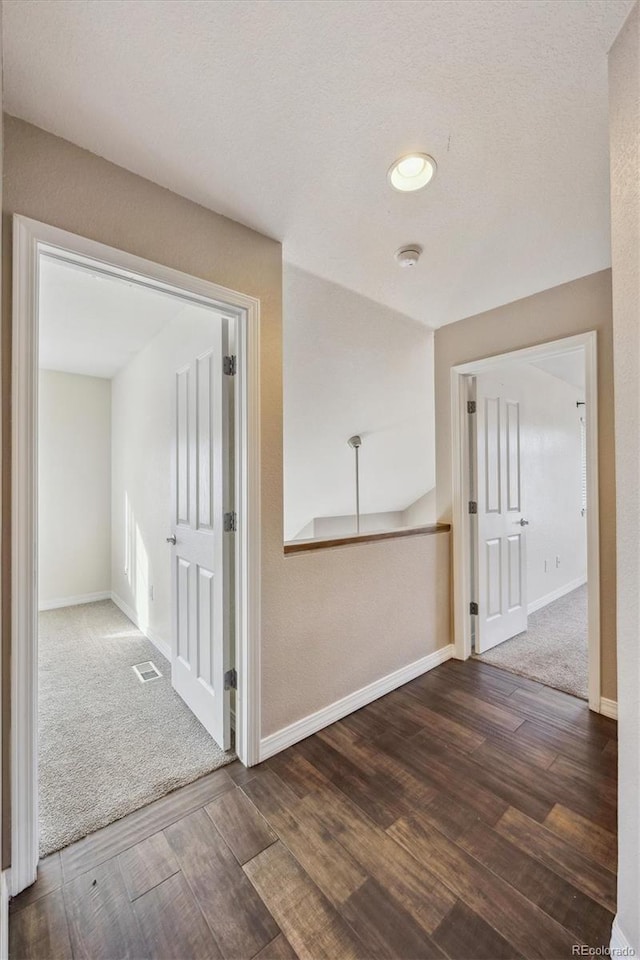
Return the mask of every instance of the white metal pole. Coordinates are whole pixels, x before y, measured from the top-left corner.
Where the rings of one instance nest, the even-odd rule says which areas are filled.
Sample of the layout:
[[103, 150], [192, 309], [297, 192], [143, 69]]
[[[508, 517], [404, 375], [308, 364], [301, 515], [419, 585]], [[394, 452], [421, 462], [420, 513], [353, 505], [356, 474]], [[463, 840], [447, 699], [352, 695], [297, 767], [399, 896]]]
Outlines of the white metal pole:
[[356, 533], [360, 534], [360, 502], [359, 479], [359, 449], [362, 444], [362, 440], [359, 435], [355, 435], [348, 439], [348, 445], [354, 449], [355, 453], [355, 469], [356, 515]]

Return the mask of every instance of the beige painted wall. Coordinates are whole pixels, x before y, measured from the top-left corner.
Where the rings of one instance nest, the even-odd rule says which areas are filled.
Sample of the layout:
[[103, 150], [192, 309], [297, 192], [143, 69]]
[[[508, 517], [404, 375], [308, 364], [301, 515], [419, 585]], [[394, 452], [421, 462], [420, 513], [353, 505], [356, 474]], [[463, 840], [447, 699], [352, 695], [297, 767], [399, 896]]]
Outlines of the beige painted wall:
[[[8, 404], [11, 307], [11, 214], [19, 213], [260, 298], [261, 304], [261, 401], [263, 563], [266, 571], [281, 560], [282, 520], [281, 283], [281, 244], [197, 205], [24, 122], [5, 116], [5, 181], [3, 213], [3, 314], [4, 368], [3, 427], [5, 464], [9, 462]], [[3, 591], [7, 589], [9, 566], [9, 537], [3, 537]], [[4, 609], [3, 660], [5, 671], [9, 660], [9, 624]], [[5, 530], [9, 528], [10, 511], [9, 488], [5, 471], [4, 506]], [[9, 728], [9, 697], [4, 696], [3, 731]], [[3, 824], [5, 864], [8, 858], [8, 817]]]
[[602, 696], [616, 700], [616, 550], [612, 328], [611, 271], [602, 271], [499, 308], [440, 328], [435, 335], [436, 403], [436, 487], [438, 520], [451, 521], [452, 493], [451, 473], [450, 368], [455, 365], [594, 330], [598, 333], [599, 448], [601, 601], [601, 642]]
[[51, 370], [41, 370], [39, 378], [38, 523], [38, 595], [40, 610], [53, 604], [59, 605], [65, 600], [111, 591], [111, 380]]
[[639, 425], [640, 421], [640, 6], [636, 4], [611, 50], [609, 64], [612, 225], [613, 309], [616, 403], [616, 444], [618, 551], [618, 639], [619, 661], [618, 686], [619, 749], [619, 854], [617, 927], [638, 955], [640, 951], [640, 812], [638, 800], [640, 792], [640, 611], [640, 490], [638, 484], [640, 457]]
[[[271, 733], [449, 642], [448, 533], [391, 541], [285, 558], [283, 552], [282, 467], [282, 267], [280, 243], [216, 214], [22, 121], [5, 117], [5, 133], [3, 337], [8, 342], [11, 318], [11, 214], [19, 213], [254, 296], [261, 300], [262, 610], [262, 737]], [[9, 658], [9, 632], [5, 621], [3, 656], [5, 668]], [[9, 537], [4, 538], [3, 570], [6, 590]], [[3, 730], [8, 730], [8, 699], [4, 699]], [[3, 411], [5, 428], [9, 410], [5, 388]], [[7, 487], [4, 494], [5, 511], [9, 503]]]
[[263, 580], [264, 600], [264, 630], [268, 630], [271, 646], [263, 664], [263, 695], [268, 703], [268, 710], [263, 709], [263, 737], [272, 733], [391, 672], [450, 643], [449, 532], [435, 534], [347, 546], [286, 556], [283, 567], [267, 572]]

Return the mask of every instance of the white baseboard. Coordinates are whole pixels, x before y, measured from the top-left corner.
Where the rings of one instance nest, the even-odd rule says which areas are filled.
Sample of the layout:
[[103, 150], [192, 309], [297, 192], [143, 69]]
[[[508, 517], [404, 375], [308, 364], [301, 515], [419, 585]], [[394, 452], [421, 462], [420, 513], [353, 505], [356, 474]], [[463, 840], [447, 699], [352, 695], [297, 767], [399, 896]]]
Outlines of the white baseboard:
[[111, 590], [73, 596], [46, 601], [39, 605], [39, 611], [44, 611], [72, 606], [81, 605], [108, 599], [112, 597]]
[[8, 870], [3, 870], [0, 874], [0, 960], [5, 960], [9, 955], [9, 940], [8, 936], [9, 918], [9, 883]]
[[528, 604], [527, 613], [530, 614], [544, 607], [587, 583], [587, 578], [583, 576], [572, 581], [534, 601]]
[[157, 634], [148, 627], [143, 627], [138, 618], [136, 611], [116, 594], [112, 592], [110, 596], [113, 602], [134, 624], [167, 660], [171, 662], [171, 648], [169, 644]]
[[617, 707], [618, 709], [617, 701], [605, 698], [600, 698], [600, 713], [607, 717], [617, 720]]
[[622, 931], [618, 923], [617, 914], [613, 921], [610, 944], [610, 957], [633, 957], [637, 956], [638, 951], [633, 947]]
[[262, 739], [260, 745], [260, 762], [313, 734], [439, 665], [453, 656], [454, 645], [450, 644], [381, 678], [327, 706]]

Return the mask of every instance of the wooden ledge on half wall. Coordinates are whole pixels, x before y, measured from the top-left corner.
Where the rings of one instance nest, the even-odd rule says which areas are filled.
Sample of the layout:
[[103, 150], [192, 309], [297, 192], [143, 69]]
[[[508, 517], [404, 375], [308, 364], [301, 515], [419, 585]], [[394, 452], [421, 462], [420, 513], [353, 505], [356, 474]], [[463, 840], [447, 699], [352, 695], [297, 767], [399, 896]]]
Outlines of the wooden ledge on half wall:
[[451, 527], [450, 523], [436, 523], [427, 525], [375, 532], [370, 532], [330, 538], [289, 541], [284, 543], [284, 554], [288, 555], [298, 553], [385, 540], [436, 534], [450, 531]]

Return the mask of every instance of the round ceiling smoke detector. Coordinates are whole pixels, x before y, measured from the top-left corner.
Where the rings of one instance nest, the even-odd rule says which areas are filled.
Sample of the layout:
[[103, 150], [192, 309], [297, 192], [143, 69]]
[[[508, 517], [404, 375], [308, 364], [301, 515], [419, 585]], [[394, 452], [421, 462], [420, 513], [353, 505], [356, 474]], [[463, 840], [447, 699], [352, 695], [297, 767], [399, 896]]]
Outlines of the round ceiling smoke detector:
[[395, 258], [399, 265], [404, 268], [416, 266], [422, 252], [422, 248], [415, 244], [401, 247], [395, 254]]

